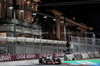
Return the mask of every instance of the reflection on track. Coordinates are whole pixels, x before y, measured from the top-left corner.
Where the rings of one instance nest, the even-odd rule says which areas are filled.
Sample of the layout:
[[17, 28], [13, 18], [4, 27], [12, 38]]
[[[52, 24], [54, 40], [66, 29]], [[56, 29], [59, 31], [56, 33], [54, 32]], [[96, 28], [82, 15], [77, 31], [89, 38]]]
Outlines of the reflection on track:
[[37, 66], [62, 66], [64, 64], [34, 64]]

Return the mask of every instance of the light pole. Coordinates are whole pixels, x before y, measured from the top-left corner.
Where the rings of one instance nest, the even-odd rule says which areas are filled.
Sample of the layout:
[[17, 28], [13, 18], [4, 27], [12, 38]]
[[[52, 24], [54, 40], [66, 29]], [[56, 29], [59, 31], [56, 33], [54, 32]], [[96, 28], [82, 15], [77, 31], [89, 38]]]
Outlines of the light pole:
[[[64, 18], [64, 41], [66, 41], [66, 24], [65, 15]], [[66, 46], [65, 44], [65, 48], [66, 50]]]
[[[14, 37], [16, 37], [16, 12], [15, 8], [16, 4], [16, 0], [13, 0], [13, 13], [14, 25]], [[14, 49], [13, 50], [13, 54], [16, 54], [16, 42], [13, 47]]]
[[[67, 28], [66, 23], [66, 19], [64, 15], [63, 14], [64, 18], [64, 41], [67, 41], [66, 38], [66, 33], [67, 35], [66, 30], [66, 26]], [[70, 49], [69, 40], [66, 45], [65, 48], [66, 50], [67, 48], [66, 52], [67, 50], [69, 54], [70, 53]], [[69, 39], [69, 38], [68, 37], [68, 39]]]
[[13, 0], [13, 13], [14, 25], [14, 37], [16, 37], [16, 12], [15, 8], [16, 4], [16, 0]]

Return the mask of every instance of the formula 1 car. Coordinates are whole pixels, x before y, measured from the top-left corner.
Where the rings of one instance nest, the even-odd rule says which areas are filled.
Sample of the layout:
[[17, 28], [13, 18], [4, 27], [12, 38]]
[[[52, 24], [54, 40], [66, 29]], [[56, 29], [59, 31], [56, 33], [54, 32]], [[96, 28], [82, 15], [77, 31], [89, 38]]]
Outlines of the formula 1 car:
[[46, 64], [61, 64], [61, 60], [58, 58], [54, 58], [54, 57], [51, 59], [47, 59], [47, 57], [43, 57], [39, 58], [39, 63]]

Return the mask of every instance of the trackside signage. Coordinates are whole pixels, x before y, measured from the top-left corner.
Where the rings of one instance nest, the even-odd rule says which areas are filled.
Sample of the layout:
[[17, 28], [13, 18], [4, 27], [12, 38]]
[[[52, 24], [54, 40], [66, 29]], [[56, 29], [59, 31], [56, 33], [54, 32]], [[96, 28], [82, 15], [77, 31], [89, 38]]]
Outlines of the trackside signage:
[[[44, 53], [40, 54], [23, 54], [11, 55], [6, 55], [2, 56], [4, 55], [0, 56], [0, 62], [7, 61], [14, 61], [19, 60], [32, 59], [37, 59], [41, 57], [43, 55], [47, 56], [47, 53]], [[64, 55], [64, 53], [50, 53], [49, 52], [50, 56], [55, 57], [63, 57]]]
[[25, 58], [26, 56], [26, 59], [31, 59], [29, 58], [34, 59], [36, 58], [36, 54], [26, 54]]
[[26, 59], [25, 54], [20, 54], [16, 55], [17, 60], [22, 59]]
[[10, 55], [8, 56], [0, 56], [0, 61], [10, 61], [11, 60], [11, 56]]

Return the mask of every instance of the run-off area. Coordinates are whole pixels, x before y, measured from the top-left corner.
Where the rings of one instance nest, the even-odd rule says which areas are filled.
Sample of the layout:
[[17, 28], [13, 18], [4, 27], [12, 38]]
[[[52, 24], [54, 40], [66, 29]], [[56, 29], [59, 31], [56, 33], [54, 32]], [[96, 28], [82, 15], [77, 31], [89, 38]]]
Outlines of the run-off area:
[[96, 66], [100, 66], [100, 60], [78, 60], [76, 61], [62, 61], [62, 64], [73, 65], [83, 65], [88, 66], [86, 65], [90, 66], [94, 66], [92, 65]]

